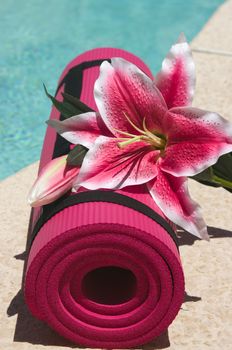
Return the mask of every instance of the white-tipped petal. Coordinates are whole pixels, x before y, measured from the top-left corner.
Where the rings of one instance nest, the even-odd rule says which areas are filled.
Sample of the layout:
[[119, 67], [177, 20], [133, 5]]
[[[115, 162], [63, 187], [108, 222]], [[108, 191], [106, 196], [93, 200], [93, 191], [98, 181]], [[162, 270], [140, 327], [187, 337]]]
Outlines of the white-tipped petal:
[[191, 49], [183, 33], [181, 33], [177, 42], [171, 48], [165, 59], [163, 60], [162, 67], [160, 71], [155, 78], [156, 85], [161, 92], [167, 104], [168, 108], [191, 105], [194, 93], [195, 87], [195, 67], [194, 62], [192, 56]]
[[198, 204], [190, 197], [187, 186], [187, 178], [183, 177], [175, 177], [170, 174], [165, 173], [159, 170], [156, 178], [150, 181], [147, 185], [151, 195], [156, 203], [160, 208], [168, 219], [169, 219], [173, 222], [192, 234], [200, 238], [205, 240], [209, 240], [209, 238], [206, 225], [201, 213], [201, 210]]

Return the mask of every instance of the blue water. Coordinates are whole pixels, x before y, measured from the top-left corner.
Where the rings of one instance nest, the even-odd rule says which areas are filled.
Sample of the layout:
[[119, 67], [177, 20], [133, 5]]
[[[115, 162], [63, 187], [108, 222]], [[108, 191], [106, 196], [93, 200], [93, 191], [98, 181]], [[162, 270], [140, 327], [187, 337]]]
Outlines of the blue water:
[[107, 46], [123, 48], [141, 57], [151, 68], [154, 74], [159, 68], [162, 60], [170, 46], [177, 38], [180, 32], [184, 32], [189, 41], [196, 35], [223, 0], [194, 0], [190, 1], [182, 0], [90, 0], [8, 0], [0, 2], [0, 120], [0, 140], [1, 144], [0, 173], [1, 179], [15, 172], [39, 158], [46, 126], [44, 122], [48, 118], [51, 106], [43, 91], [42, 82], [44, 82], [50, 92], [54, 93], [57, 81], [65, 65], [77, 55], [91, 48], [102, 46]]

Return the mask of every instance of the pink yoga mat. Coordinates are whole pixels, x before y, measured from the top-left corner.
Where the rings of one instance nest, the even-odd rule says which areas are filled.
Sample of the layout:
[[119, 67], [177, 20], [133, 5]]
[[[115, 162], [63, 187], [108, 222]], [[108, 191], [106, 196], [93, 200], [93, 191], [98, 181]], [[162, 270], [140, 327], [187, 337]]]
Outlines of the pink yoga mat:
[[[77, 194], [68, 194], [54, 203], [43, 207], [34, 209], [32, 213], [31, 242], [24, 283], [25, 300], [33, 315], [46, 323], [60, 334], [75, 343], [88, 347], [111, 348], [124, 348], [133, 347], [147, 343], [162, 333], [170, 324], [178, 313], [184, 297], [184, 278], [173, 226], [164, 216], [151, 197], [145, 185], [126, 187], [118, 191], [105, 190], [89, 191], [82, 187]], [[61, 91], [71, 92], [96, 111], [96, 107], [93, 97], [93, 85], [99, 74], [99, 66], [102, 60], [114, 57], [122, 57], [134, 63], [152, 78], [151, 72], [139, 58], [123, 50], [108, 48], [88, 51], [71, 62], [64, 71], [58, 85], [57, 98], [62, 99]], [[40, 171], [52, 157], [64, 154], [70, 146], [51, 128], [47, 128], [40, 164]], [[51, 118], [59, 119], [61, 115], [52, 107]]]

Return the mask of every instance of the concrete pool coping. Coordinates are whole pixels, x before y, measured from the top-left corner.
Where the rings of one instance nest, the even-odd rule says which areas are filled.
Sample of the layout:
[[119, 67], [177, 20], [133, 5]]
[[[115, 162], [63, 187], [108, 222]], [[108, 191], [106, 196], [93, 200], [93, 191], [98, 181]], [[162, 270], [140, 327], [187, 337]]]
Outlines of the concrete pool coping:
[[[204, 217], [209, 227], [209, 233], [212, 238], [210, 243], [194, 239], [194, 237], [186, 234], [182, 236], [180, 248], [186, 281], [186, 301], [183, 305], [177, 317], [167, 331], [153, 342], [143, 347], [143, 349], [208, 349], [232, 349], [231, 338], [232, 311], [231, 307], [232, 293], [232, 276], [230, 267], [232, 262], [232, 250], [228, 248], [232, 241], [232, 222], [231, 218], [232, 204], [231, 194], [221, 189], [209, 188], [189, 180], [190, 192], [202, 207]], [[1, 247], [0, 272], [1, 279], [0, 308], [1, 312], [0, 343], [3, 349], [42, 349], [45, 345], [47, 349], [66, 349], [74, 346], [51, 330], [46, 325], [32, 317], [25, 304], [20, 290], [25, 253], [24, 255], [30, 209], [25, 200], [29, 189], [36, 176], [38, 161], [26, 168], [4, 180], [0, 184], [1, 212]], [[208, 110], [215, 111], [232, 121], [231, 103], [232, 79], [232, 13], [232, 0], [226, 2], [219, 8], [192, 42], [193, 53], [197, 71], [197, 85], [194, 106]]]

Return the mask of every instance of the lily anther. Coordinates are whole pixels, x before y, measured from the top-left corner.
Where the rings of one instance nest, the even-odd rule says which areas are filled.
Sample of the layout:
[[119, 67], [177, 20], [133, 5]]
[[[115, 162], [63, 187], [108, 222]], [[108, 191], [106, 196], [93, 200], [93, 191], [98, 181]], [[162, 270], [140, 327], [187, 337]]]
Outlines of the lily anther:
[[143, 130], [137, 127], [126, 114], [127, 113], [123, 112], [124, 116], [133, 127], [134, 129], [140, 133], [140, 135], [137, 135], [122, 131], [123, 130], [116, 129], [114, 128], [115, 131], [119, 132], [123, 135], [129, 136], [126, 138], [117, 137], [117, 139], [122, 139], [126, 141], [119, 142], [118, 145], [119, 148], [123, 148], [131, 143], [143, 140], [146, 141], [152, 145], [155, 149], [160, 150], [164, 150], [166, 145], [167, 141], [166, 137], [157, 132], [148, 130], [146, 126], [145, 117], [143, 119]]

